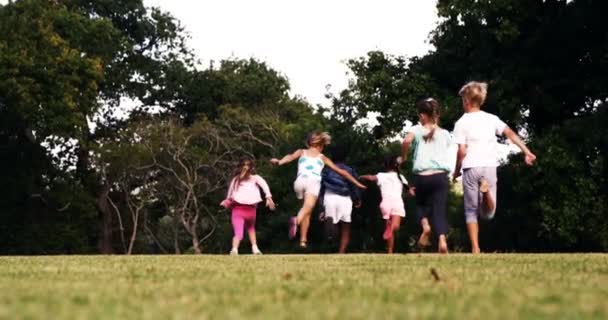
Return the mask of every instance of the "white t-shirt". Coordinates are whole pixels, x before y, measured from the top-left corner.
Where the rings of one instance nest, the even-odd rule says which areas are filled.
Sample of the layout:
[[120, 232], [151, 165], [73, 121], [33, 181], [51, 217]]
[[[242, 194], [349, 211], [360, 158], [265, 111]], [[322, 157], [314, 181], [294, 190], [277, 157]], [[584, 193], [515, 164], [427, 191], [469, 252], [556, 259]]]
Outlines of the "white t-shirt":
[[497, 167], [499, 164], [498, 156], [499, 157], [498, 149], [497, 135], [502, 135], [507, 125], [495, 115], [482, 111], [475, 111], [477, 112], [466, 113], [456, 122], [454, 130], [454, 136], [456, 144], [465, 144], [467, 148], [467, 152], [462, 164], [463, 169], [478, 167]]
[[376, 175], [377, 179], [377, 183], [381, 191], [382, 199], [401, 199], [403, 188], [403, 183], [408, 183], [400, 179], [406, 179], [401, 177], [395, 172], [381, 172]]

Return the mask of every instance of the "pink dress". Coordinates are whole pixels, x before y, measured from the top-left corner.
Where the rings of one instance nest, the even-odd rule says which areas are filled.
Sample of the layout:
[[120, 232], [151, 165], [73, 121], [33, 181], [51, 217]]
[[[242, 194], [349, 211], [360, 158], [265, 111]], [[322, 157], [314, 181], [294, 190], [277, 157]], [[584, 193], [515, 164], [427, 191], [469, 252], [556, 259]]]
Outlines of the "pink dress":
[[403, 182], [396, 172], [385, 172], [376, 174], [377, 179], [377, 183], [381, 191], [382, 199], [380, 206], [383, 219], [389, 219], [391, 215], [397, 215], [405, 218], [405, 212], [404, 203], [402, 198]]

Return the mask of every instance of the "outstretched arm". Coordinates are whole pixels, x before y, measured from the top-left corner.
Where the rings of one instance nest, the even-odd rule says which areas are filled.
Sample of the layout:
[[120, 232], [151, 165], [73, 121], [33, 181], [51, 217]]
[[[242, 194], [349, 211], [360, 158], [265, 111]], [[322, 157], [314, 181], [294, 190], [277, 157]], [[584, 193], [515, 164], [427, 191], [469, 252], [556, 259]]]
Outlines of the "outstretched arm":
[[413, 141], [415, 137], [415, 133], [409, 132], [405, 137], [402, 143], [401, 150], [401, 164], [405, 163], [406, 160], [409, 153], [410, 146]]
[[282, 165], [288, 163], [297, 159], [302, 155], [302, 149], [297, 150], [291, 154], [287, 155], [280, 159], [274, 158], [271, 159], [270, 162], [275, 165]]
[[369, 181], [373, 182], [377, 182], [378, 180], [377, 176], [375, 175], [364, 175], [359, 177], [361, 178], [360, 179]]
[[503, 132], [504, 135], [512, 142], [520, 148], [520, 150], [524, 153], [525, 157], [525, 161], [527, 165], [533, 165], [535, 160], [536, 160], [536, 156], [529, 150], [525, 144], [521, 139], [518, 134], [514, 132], [511, 128], [507, 127], [506, 127]]
[[345, 170], [342, 169], [338, 167], [328, 158], [324, 156], [322, 156], [323, 161], [325, 165], [339, 174], [358, 187], [362, 189], [367, 189], [365, 188], [367, 187], [362, 184], [349, 173]]

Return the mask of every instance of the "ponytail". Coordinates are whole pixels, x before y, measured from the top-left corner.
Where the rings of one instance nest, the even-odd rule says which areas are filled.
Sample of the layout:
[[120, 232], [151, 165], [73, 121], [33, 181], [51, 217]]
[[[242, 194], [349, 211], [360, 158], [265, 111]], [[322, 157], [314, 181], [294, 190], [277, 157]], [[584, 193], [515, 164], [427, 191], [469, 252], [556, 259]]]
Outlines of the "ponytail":
[[[256, 174], [255, 165], [253, 159], [247, 158], [242, 158], [234, 172], [233, 185], [230, 187], [233, 188], [235, 192], [237, 190], [240, 185], [242, 181], [249, 179], [250, 176]], [[248, 166], [249, 164], [249, 169], [245, 174], [244, 176], [241, 176], [243, 166], [247, 164]]]
[[426, 99], [422, 100], [417, 103], [417, 108], [419, 113], [427, 115], [431, 120], [433, 124], [428, 134], [423, 137], [426, 143], [432, 140], [435, 132], [438, 125], [440, 114], [440, 105], [435, 99], [431, 98]]
[[400, 172], [399, 165], [397, 165], [397, 167], [395, 169], [398, 176], [406, 191], [407, 190], [409, 189], [409, 184], [407, 180]]
[[407, 191], [408, 188], [409, 190], [409, 184], [406, 178], [401, 174], [400, 169], [400, 165], [396, 157], [389, 156], [385, 158], [385, 162], [384, 164], [386, 169], [389, 170], [394, 170], [397, 174], [399, 179]]

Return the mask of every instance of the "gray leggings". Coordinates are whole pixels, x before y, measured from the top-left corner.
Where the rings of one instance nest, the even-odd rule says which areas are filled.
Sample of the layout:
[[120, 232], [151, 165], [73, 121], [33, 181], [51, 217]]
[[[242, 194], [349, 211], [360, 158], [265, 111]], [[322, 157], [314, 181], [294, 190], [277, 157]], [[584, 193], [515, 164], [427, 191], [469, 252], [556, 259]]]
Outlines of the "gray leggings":
[[[474, 168], [468, 168], [463, 170], [463, 177], [464, 205], [465, 217], [467, 223], [477, 223], [478, 216], [488, 219], [492, 219], [495, 213], [497, 200], [497, 180], [496, 167], [476, 167]], [[479, 183], [482, 178], [485, 178], [489, 184], [490, 192], [495, 204], [494, 209], [490, 212], [482, 212], [480, 205], [482, 197], [482, 194], [479, 190]]]

